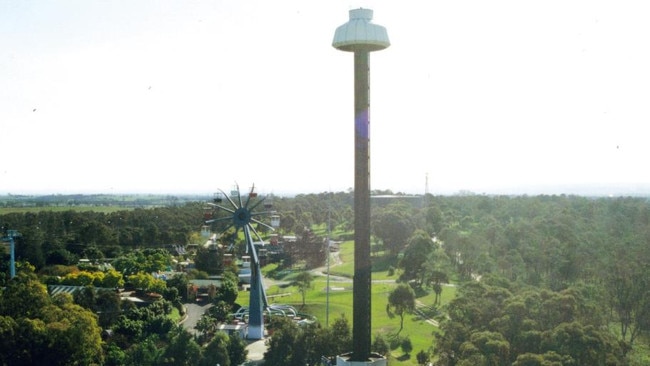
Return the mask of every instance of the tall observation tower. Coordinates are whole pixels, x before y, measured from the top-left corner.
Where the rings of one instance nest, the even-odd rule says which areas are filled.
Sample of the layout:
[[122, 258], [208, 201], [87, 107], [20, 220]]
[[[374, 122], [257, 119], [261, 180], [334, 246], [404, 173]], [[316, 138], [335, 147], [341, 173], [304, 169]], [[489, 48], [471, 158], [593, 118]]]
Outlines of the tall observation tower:
[[370, 170], [369, 137], [370, 108], [369, 93], [369, 52], [385, 49], [390, 45], [386, 29], [382, 26], [371, 23], [373, 11], [369, 9], [355, 9], [349, 11], [349, 21], [336, 29], [332, 46], [339, 50], [353, 52], [354, 56], [354, 89], [355, 93], [354, 114], [355, 183], [354, 194], [354, 233], [355, 251], [353, 289], [353, 349], [351, 354], [337, 356], [337, 366], [368, 365], [378, 366], [387, 364], [385, 358], [370, 353], [371, 339], [371, 274], [370, 251]]

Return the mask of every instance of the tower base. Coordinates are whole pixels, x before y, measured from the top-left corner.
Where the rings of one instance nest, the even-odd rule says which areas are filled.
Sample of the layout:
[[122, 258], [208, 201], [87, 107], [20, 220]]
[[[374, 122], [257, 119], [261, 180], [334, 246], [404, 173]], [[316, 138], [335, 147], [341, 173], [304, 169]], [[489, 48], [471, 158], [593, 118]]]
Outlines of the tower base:
[[252, 327], [249, 323], [247, 331], [247, 339], [254, 340], [260, 340], [264, 338], [264, 329], [262, 325], [257, 326], [253, 325]]
[[372, 353], [370, 356], [369, 360], [365, 361], [349, 361], [351, 354], [346, 354], [340, 355], [336, 357], [336, 366], [387, 366], [387, 360], [382, 355]]

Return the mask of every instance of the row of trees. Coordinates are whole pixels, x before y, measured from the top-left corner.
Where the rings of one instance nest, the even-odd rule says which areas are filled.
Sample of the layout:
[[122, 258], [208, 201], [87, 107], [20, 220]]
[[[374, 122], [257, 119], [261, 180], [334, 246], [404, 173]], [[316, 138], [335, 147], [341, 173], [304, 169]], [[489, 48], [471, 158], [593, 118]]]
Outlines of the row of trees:
[[[18, 259], [28, 261], [39, 270], [47, 265], [67, 265], [76, 264], [80, 258], [87, 258], [93, 261], [100, 261], [106, 258], [117, 258], [137, 248], [165, 248], [172, 244], [184, 245], [191, 243], [201, 244], [204, 239], [197, 235], [204, 219], [204, 204], [200, 202], [191, 202], [186, 204], [145, 209], [139, 208], [113, 212], [91, 211], [66, 211], [48, 210], [0, 215], [0, 222], [5, 229], [16, 229], [24, 235], [17, 239], [16, 254]], [[274, 197], [268, 198], [282, 216], [280, 232], [302, 234], [304, 229], [327, 221], [328, 213], [334, 225], [342, 225], [350, 227], [352, 215], [352, 194], [343, 192], [334, 194], [300, 195], [292, 198]], [[226, 241], [236, 239], [226, 235]], [[257, 228], [263, 234], [266, 228]], [[212, 230], [219, 231], [220, 227], [215, 226]], [[223, 211], [215, 215], [226, 215]], [[2, 269], [7, 269], [3, 261]]]
[[115, 258], [135, 248], [157, 247], [163, 248], [170, 244], [188, 244], [193, 232], [197, 232], [201, 225], [202, 209], [198, 202], [180, 207], [162, 207], [150, 209], [137, 209], [106, 213], [100, 212], [62, 211], [47, 211], [7, 214], [0, 216], [0, 222], [4, 228], [15, 229], [22, 233], [22, 237], [17, 239], [16, 254], [18, 258], [28, 261], [39, 269], [46, 265], [61, 264], [65, 265], [76, 263], [80, 257], [92, 260], [101, 260], [105, 258]]

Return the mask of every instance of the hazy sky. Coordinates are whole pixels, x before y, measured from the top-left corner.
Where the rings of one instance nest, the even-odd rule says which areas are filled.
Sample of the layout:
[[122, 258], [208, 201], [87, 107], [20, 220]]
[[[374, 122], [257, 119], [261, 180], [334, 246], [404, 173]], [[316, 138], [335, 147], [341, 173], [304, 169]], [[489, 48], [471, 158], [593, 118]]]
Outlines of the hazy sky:
[[523, 187], [569, 186], [579, 184], [639, 186], [650, 183], [650, 127], [650, 4], [646, 1], [493, 1], [477, 0], [455, 1], [188, 1], [0, 0], [0, 193], [120, 193], [124, 192], [207, 193], [229, 189], [236, 182], [247, 188], [253, 183], [264, 193], [341, 191], [353, 187], [353, 55], [331, 47], [335, 28], [348, 21], [348, 10], [361, 7], [374, 9], [374, 22], [387, 28], [392, 46], [371, 56], [371, 188], [423, 194], [426, 174], [430, 193], [516, 191]]

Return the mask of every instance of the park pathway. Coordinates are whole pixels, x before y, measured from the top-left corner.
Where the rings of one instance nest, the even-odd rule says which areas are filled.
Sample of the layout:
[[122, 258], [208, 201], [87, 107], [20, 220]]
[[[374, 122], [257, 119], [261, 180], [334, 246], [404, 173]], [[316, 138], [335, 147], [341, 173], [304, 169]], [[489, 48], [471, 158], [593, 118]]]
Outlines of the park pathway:
[[426, 314], [431, 312], [433, 309], [429, 306], [418, 300], [416, 300], [415, 313], [417, 315], [421, 318], [427, 323], [433, 326], [438, 327], [439, 327], [439, 322], [436, 320], [427, 316]]

